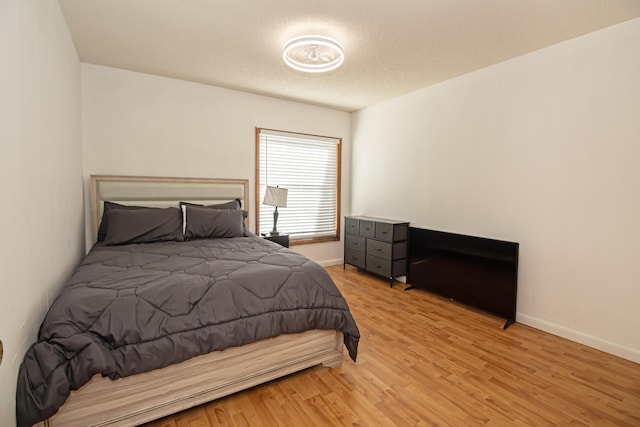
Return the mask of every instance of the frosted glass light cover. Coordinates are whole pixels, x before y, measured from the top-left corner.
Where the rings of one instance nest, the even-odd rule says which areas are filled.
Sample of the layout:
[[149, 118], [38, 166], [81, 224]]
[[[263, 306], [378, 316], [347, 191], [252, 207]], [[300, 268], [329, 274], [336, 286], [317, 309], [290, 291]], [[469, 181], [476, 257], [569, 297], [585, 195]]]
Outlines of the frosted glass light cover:
[[344, 62], [344, 51], [341, 45], [336, 41], [328, 37], [315, 35], [307, 35], [294, 38], [286, 44], [283, 53], [283, 58], [286, 64], [297, 70], [305, 72], [326, 72], [337, 68]]

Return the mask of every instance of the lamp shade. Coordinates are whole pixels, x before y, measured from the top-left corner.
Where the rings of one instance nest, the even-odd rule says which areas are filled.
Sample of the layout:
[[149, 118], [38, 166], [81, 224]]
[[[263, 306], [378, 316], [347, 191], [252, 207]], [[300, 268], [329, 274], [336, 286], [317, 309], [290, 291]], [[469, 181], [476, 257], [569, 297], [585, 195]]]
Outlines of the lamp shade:
[[288, 189], [279, 187], [267, 186], [264, 199], [263, 204], [271, 206], [280, 207], [287, 207], [287, 197]]

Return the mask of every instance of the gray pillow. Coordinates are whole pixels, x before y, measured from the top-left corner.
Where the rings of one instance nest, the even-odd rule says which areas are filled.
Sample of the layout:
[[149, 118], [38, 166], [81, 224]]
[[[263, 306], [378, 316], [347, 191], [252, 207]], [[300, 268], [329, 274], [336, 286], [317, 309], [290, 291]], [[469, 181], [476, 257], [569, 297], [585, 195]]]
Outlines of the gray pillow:
[[203, 238], [221, 238], [244, 237], [244, 215], [242, 210], [236, 209], [231, 210], [227, 209], [213, 209], [209, 207], [203, 207], [186, 205], [186, 219], [185, 238], [188, 240]]
[[[234, 210], [242, 208], [242, 203], [241, 199], [237, 198], [232, 201], [220, 204], [214, 205], [202, 205], [193, 203], [185, 202], [180, 202], [181, 209], [186, 209], [186, 206], [199, 207], [213, 209], [222, 209], [220, 210], [229, 209]], [[244, 236], [247, 236], [248, 230], [247, 232], [245, 221], [248, 216], [248, 212], [245, 210], [240, 210], [243, 214], [243, 228]], [[188, 219], [186, 216], [186, 210], [183, 218], [185, 231], [186, 233], [186, 223], [188, 223]]]
[[103, 214], [97, 235], [97, 241], [101, 242], [105, 240], [108, 230], [108, 212], [113, 209], [138, 210], [152, 209], [153, 208], [138, 206], [128, 205], [124, 205], [113, 202], [105, 201], [104, 204]]
[[183, 241], [182, 228], [182, 215], [180, 209], [173, 207], [167, 208], [125, 209], [111, 208], [106, 213], [106, 217], [108, 221], [108, 228], [104, 242], [108, 245], [117, 245], [135, 243], [149, 243], [163, 241]]
[[204, 205], [187, 202], [180, 202], [181, 207], [185, 205], [189, 206], [193, 206], [204, 207], [215, 209], [241, 209], [242, 205], [241, 199], [237, 198], [232, 201], [214, 205]]

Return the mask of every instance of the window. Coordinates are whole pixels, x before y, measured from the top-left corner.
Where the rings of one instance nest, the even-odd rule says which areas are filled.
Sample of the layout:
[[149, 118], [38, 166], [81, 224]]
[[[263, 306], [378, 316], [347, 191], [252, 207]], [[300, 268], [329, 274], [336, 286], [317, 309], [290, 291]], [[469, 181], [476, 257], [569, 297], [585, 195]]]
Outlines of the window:
[[289, 235], [292, 244], [333, 240], [339, 240], [341, 139], [256, 128], [256, 179], [257, 233], [267, 233], [273, 229], [273, 216], [274, 208], [263, 204], [266, 186], [277, 186], [288, 189], [286, 208], [279, 208], [277, 228], [280, 233]]

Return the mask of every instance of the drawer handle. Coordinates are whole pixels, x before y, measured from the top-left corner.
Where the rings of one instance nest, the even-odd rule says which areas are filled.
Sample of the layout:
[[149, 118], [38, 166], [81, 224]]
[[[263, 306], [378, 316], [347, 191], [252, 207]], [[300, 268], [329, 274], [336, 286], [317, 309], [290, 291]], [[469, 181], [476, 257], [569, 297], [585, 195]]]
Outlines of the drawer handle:
[[365, 227], [365, 231], [369, 231], [371, 229], [367, 227], [366, 229]]
[[383, 231], [380, 233], [384, 234], [387, 234], [387, 231]]
[[354, 246], [358, 246], [360, 244], [358, 242], [354, 242], [353, 244]]
[[382, 251], [381, 248], [376, 248], [376, 251], [381, 252]]

